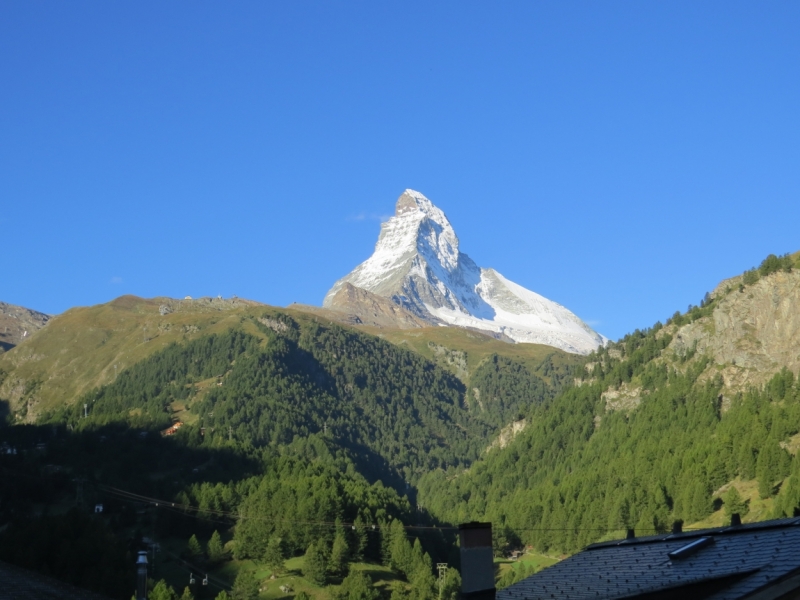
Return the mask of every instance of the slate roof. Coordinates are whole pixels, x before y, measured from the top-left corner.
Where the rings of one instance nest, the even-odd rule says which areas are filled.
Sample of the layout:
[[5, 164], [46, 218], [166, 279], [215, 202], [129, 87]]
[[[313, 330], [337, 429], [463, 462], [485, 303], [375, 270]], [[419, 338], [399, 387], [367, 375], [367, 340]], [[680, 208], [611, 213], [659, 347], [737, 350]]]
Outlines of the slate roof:
[[0, 561], [0, 600], [109, 600], [107, 597], [70, 585], [35, 572], [31, 571]]
[[[787, 580], [800, 575], [800, 518], [790, 518], [736, 526], [660, 535], [594, 544], [577, 554], [524, 580], [497, 592], [496, 600], [606, 600], [627, 598], [735, 600], [772, 587], [782, 594], [794, 587], [800, 587], [800, 576], [796, 582]], [[669, 554], [685, 548], [683, 557]]]

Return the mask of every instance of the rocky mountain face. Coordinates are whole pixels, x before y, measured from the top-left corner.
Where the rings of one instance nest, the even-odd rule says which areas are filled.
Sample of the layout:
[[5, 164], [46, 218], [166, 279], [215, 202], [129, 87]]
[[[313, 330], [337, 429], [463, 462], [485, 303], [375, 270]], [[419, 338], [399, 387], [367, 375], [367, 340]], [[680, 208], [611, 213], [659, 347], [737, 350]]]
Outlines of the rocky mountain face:
[[346, 316], [339, 321], [355, 325], [367, 325], [379, 327], [387, 327], [403, 329], [410, 329], [430, 326], [429, 322], [388, 298], [373, 293], [346, 282], [327, 300], [326, 309], [320, 309], [323, 314], [326, 310]]
[[[508, 341], [544, 344], [573, 353], [586, 354], [608, 341], [566, 308], [510, 281], [493, 269], [481, 268], [459, 248], [459, 240], [445, 214], [421, 193], [406, 189], [397, 202], [395, 215], [383, 224], [373, 255], [346, 276], [335, 283], [324, 299], [323, 306], [357, 315], [374, 313], [376, 303], [387, 317], [391, 317], [387, 303], [373, 299], [377, 296], [401, 308], [395, 326], [409, 327], [417, 324], [457, 326], [481, 331]], [[369, 292], [368, 297], [355, 289]]]
[[51, 317], [46, 314], [33, 310], [0, 301], [0, 352], [9, 350], [46, 325]]
[[741, 276], [722, 282], [713, 293], [714, 309], [711, 314], [681, 327], [674, 332], [670, 349], [678, 356], [692, 351], [699, 356], [706, 355], [712, 358], [727, 387], [741, 390], [750, 385], [762, 384], [784, 366], [796, 373], [800, 370], [800, 270], [795, 269], [790, 272], [780, 271], [765, 277], [750, 285], [743, 285]]
[[[798, 265], [790, 271], [782, 270], [762, 277], [755, 282], [745, 283], [742, 275], [725, 280], [708, 296], [705, 308], [695, 307], [677, 320], [673, 318], [656, 334], [659, 339], [669, 335], [671, 341], [652, 362], [683, 372], [700, 361], [708, 361], [698, 381], [705, 382], [722, 377], [722, 412], [728, 410], [732, 398], [737, 394], [763, 385], [784, 368], [796, 373], [800, 372], [800, 255]], [[636, 409], [648, 394], [638, 380], [609, 387], [601, 393], [607, 411], [631, 411]], [[617, 359], [625, 358], [619, 348], [611, 345], [608, 354]], [[586, 372], [592, 372], [596, 363], [590, 362], [585, 365]]]

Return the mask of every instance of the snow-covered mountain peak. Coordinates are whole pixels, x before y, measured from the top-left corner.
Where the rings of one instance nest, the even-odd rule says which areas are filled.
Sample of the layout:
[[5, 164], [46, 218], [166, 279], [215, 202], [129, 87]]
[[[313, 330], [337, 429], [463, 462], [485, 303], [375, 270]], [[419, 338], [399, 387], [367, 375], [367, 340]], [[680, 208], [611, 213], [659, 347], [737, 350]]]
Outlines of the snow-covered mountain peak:
[[419, 192], [407, 188], [402, 195], [397, 199], [395, 215], [398, 216], [410, 211], [421, 211], [427, 214], [434, 206], [429, 199]]
[[359, 279], [361, 284], [351, 281], [354, 286], [368, 288], [374, 281], [384, 279], [384, 275], [388, 274], [407, 262], [412, 255], [419, 254], [437, 263], [447, 271], [457, 269], [459, 257], [459, 241], [452, 226], [444, 213], [422, 194], [407, 188], [397, 201], [395, 215], [381, 225], [381, 232], [373, 256], [361, 265]]
[[332, 306], [334, 297], [345, 283], [389, 299], [431, 324], [452, 325], [482, 330], [501, 338], [515, 341], [548, 344], [574, 353], [587, 353], [606, 341], [567, 309], [506, 279], [493, 269], [482, 269], [459, 249], [459, 241], [451, 224], [443, 212], [421, 193], [408, 189], [397, 200], [395, 215], [383, 224], [373, 254], [348, 275], [335, 283], [326, 296], [323, 305]]

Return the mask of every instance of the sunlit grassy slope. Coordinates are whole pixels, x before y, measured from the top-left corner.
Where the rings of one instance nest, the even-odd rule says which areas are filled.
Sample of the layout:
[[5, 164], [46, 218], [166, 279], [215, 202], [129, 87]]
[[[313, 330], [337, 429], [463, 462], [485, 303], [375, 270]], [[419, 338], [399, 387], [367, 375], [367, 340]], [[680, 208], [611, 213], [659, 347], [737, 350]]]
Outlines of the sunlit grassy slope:
[[509, 571], [535, 573], [543, 569], [551, 566], [559, 562], [560, 557], [551, 556], [532, 552], [524, 554], [514, 561], [507, 559], [495, 559], [496, 575], [496, 580], [499, 581], [508, 575]]
[[[181, 342], [239, 327], [257, 336], [262, 335], [251, 321], [243, 317], [286, 313], [299, 321], [314, 320], [325, 324], [330, 321], [323, 316], [292, 309], [284, 309], [241, 300], [222, 301], [207, 299], [179, 301], [164, 298], [144, 299], [133, 296], [123, 296], [105, 304], [71, 309], [53, 319], [48, 325], [11, 351], [0, 355], [0, 399], [9, 403], [17, 422], [33, 420], [43, 412], [65, 403], [74, 403], [84, 393], [95, 387], [111, 382], [116, 374], [173, 342]], [[580, 359], [548, 346], [505, 343], [481, 334], [460, 329], [440, 327], [414, 330], [398, 330], [359, 328], [362, 332], [375, 335], [419, 353], [451, 371], [466, 382], [477, 365], [488, 356], [494, 353], [521, 361], [534, 373], [548, 355], [555, 365]], [[172, 312], [161, 315], [160, 307], [169, 305]]]
[[121, 371], [173, 342], [179, 342], [238, 326], [243, 312], [264, 310], [268, 307], [250, 306], [228, 310], [209, 310], [204, 306], [193, 306], [187, 303], [185, 308], [162, 316], [158, 311], [163, 302], [160, 298], [148, 300], [132, 296], [123, 296], [105, 304], [71, 309], [53, 319], [49, 325], [12, 350], [0, 356], [0, 369], [4, 380], [0, 389], [0, 398], [10, 401], [12, 407], [27, 412], [29, 404], [33, 416], [64, 402], [71, 403], [88, 390], [111, 381]]
[[[480, 333], [460, 328], [436, 327], [417, 329], [392, 330], [363, 327], [362, 330], [383, 338], [393, 343], [407, 347], [453, 372], [462, 379], [466, 379], [488, 355], [497, 354], [522, 362], [532, 372], [536, 372], [543, 361], [549, 356], [555, 365], [570, 364], [579, 361], [581, 357], [561, 351], [549, 346], [536, 344], [516, 344], [504, 342]], [[452, 352], [446, 352], [441, 349], [460, 350], [466, 354], [466, 378], [458, 367], [457, 358]]]

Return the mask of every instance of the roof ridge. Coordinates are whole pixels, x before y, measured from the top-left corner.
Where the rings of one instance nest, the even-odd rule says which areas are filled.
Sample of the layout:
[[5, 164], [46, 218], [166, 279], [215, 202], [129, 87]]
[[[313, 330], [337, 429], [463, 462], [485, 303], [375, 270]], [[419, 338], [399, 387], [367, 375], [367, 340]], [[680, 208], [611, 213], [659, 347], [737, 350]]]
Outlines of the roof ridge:
[[696, 538], [712, 535], [726, 535], [763, 530], [773, 529], [781, 527], [800, 525], [800, 517], [787, 517], [789, 518], [776, 519], [733, 526], [727, 525], [718, 527], [694, 530], [688, 530], [678, 533], [666, 533], [647, 536], [598, 542], [585, 547], [586, 551], [613, 546], [628, 546], [663, 542], [669, 540], [680, 540]]

